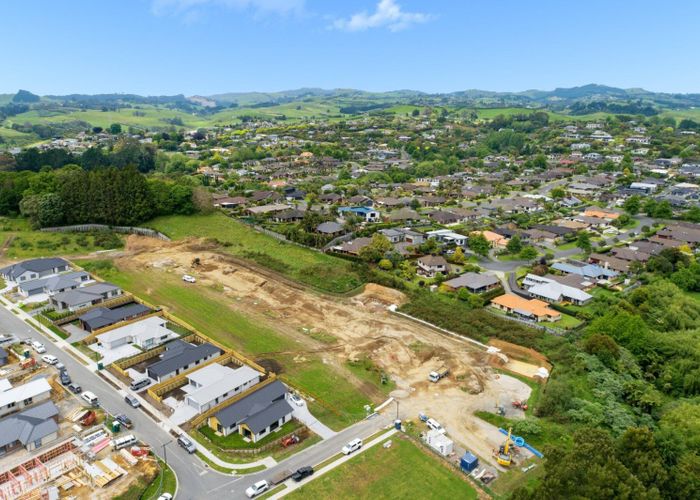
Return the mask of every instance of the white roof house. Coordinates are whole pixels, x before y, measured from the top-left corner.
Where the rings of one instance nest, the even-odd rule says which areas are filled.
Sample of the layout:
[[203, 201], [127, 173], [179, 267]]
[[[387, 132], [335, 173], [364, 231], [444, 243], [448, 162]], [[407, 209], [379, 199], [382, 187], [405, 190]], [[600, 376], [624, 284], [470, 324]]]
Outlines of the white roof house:
[[51, 387], [47, 380], [43, 377], [31, 381], [22, 385], [0, 392], [0, 417], [22, 409], [35, 403], [49, 399], [50, 395]]
[[189, 385], [183, 389], [187, 392], [186, 401], [187, 405], [196, 409], [200, 413], [246, 390], [259, 382], [261, 373], [245, 365], [235, 369], [216, 363], [212, 363], [188, 375]]
[[167, 320], [161, 317], [152, 316], [148, 318], [111, 330], [96, 337], [98, 341], [107, 348], [112, 349], [129, 343], [133, 343], [144, 349], [149, 349], [159, 345], [178, 336], [178, 334], [166, 328]]
[[554, 280], [529, 273], [523, 281], [523, 286], [527, 288], [529, 294], [534, 297], [549, 302], [555, 302], [568, 301], [574, 304], [579, 305], [587, 303], [593, 296], [577, 288], [559, 283]]
[[454, 243], [459, 246], [465, 247], [467, 243], [468, 237], [450, 230], [444, 229], [429, 231], [425, 234], [427, 234], [428, 238], [435, 238], [439, 241], [445, 243]]

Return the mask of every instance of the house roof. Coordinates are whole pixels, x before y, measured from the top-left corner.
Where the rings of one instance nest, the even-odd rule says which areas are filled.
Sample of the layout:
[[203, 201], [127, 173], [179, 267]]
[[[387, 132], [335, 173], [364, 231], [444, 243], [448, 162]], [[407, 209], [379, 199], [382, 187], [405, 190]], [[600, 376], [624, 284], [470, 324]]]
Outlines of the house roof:
[[54, 301], [65, 303], [70, 306], [73, 305], [79, 305], [94, 300], [103, 296], [103, 294], [117, 290], [121, 290], [118, 286], [110, 283], [98, 283], [93, 285], [58, 293], [54, 295]]
[[149, 338], [161, 337], [170, 334], [177, 335], [166, 327], [166, 321], [163, 317], [152, 316], [141, 320], [133, 322], [128, 324], [108, 331], [102, 334], [96, 336], [100, 342], [106, 343], [110, 343], [122, 338], [129, 337], [143, 341]]
[[90, 329], [96, 329], [116, 323], [125, 319], [149, 312], [149, 308], [139, 303], [135, 303], [111, 309], [104, 307], [100, 307], [90, 310], [79, 317], [79, 320], [88, 325]]
[[260, 377], [261, 373], [248, 366], [242, 366], [236, 369], [221, 365], [217, 363], [213, 363], [198, 370], [188, 376], [189, 379], [195, 382], [202, 387], [189, 393], [187, 397], [201, 404], [205, 404], [228, 393], [232, 397], [235, 389]]
[[612, 270], [604, 268], [598, 265], [569, 261], [571, 262], [560, 262], [554, 263], [551, 267], [557, 270], [568, 273], [577, 274], [581, 276], [592, 278], [597, 278], [601, 276], [608, 278], [617, 276], [618, 273]]
[[430, 255], [426, 255], [419, 258], [418, 261], [421, 264], [429, 267], [438, 266], [447, 266], [448, 264], [445, 258], [441, 256]]
[[2, 447], [19, 441], [23, 446], [41, 439], [58, 431], [58, 425], [54, 419], [59, 413], [58, 409], [52, 401], [45, 402], [0, 420], [0, 447]]
[[38, 396], [41, 394], [51, 391], [51, 387], [46, 378], [41, 377], [19, 386], [17, 386], [0, 393], [0, 408], [7, 406], [9, 404], [14, 403]]
[[[544, 277], [537, 276], [536, 284], [533, 285], [528, 289], [529, 293], [535, 296], [542, 297], [555, 301], [572, 299], [583, 302], [590, 300], [593, 296], [580, 289], [557, 282]], [[535, 277], [534, 275], [527, 275], [526, 280]]]
[[526, 299], [513, 294], [505, 294], [491, 299], [491, 303], [522, 313], [527, 313], [527, 315], [534, 315], [538, 317], [555, 317], [560, 316], [560, 313], [550, 308], [547, 303], [537, 299]]
[[90, 278], [90, 274], [84, 271], [74, 271], [32, 281], [20, 283], [18, 287], [20, 289], [28, 291], [42, 289], [47, 292], [58, 291], [75, 286]]
[[499, 279], [495, 276], [490, 274], [484, 274], [472, 272], [467, 272], [453, 279], [445, 281], [444, 284], [455, 289], [461, 288], [478, 289], [499, 283]]
[[319, 233], [332, 234], [343, 231], [343, 226], [337, 222], [331, 221], [327, 221], [329, 222], [324, 222], [318, 225], [316, 229]]
[[[222, 426], [227, 427], [243, 422], [266, 409], [278, 400], [283, 400], [288, 391], [286, 386], [278, 380], [275, 381], [249, 394], [232, 404], [221, 410], [214, 415]], [[289, 408], [290, 413], [292, 408]]]
[[186, 366], [198, 360], [204, 359], [210, 356], [221, 352], [219, 348], [207, 342], [196, 345], [190, 344], [181, 340], [175, 340], [166, 344], [166, 351], [161, 355], [161, 360], [153, 364], [148, 367], [148, 372], [158, 377], [166, 375]]
[[353, 254], [358, 254], [361, 249], [367, 246], [371, 243], [371, 238], [365, 237], [360, 237], [348, 242], [344, 242], [337, 248], [341, 251]]
[[41, 258], [28, 260], [15, 264], [0, 269], [0, 275], [7, 276], [11, 281], [28, 271], [39, 273], [54, 269], [68, 266], [68, 262], [61, 258]]
[[281, 399], [272, 403], [264, 409], [251, 415], [242, 422], [244, 424], [255, 434], [257, 434], [265, 429], [274, 422], [276, 422], [286, 415], [290, 414], [293, 410], [289, 404], [285, 399]]
[[418, 213], [414, 210], [407, 207], [404, 207], [400, 209], [393, 212], [389, 214], [388, 218], [392, 221], [411, 220], [418, 220], [420, 217]]

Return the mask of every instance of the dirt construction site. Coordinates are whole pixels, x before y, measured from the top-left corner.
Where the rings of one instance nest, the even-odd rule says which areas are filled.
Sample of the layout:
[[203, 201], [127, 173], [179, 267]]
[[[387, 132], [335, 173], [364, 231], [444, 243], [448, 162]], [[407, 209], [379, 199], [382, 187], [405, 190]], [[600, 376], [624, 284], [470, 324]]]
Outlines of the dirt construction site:
[[[509, 418], [522, 418], [524, 413], [511, 407], [511, 400], [528, 400], [532, 388], [523, 382], [493, 369], [494, 356], [478, 345], [447, 335], [428, 326], [388, 311], [390, 304], [402, 305], [407, 299], [400, 291], [369, 283], [361, 294], [350, 297], [337, 297], [316, 293], [270, 271], [218, 251], [201, 240], [192, 239], [168, 243], [130, 235], [125, 252], [114, 261], [119, 269], [146, 269], [179, 275], [190, 274], [197, 278], [195, 286], [214, 287], [231, 299], [231, 307], [256, 320], [264, 321], [273, 329], [298, 341], [300, 348], [294, 357], [303, 357], [305, 350], [321, 354], [324, 362], [344, 369], [348, 360], [368, 359], [396, 382], [396, 388], [391, 395], [400, 401], [401, 417], [415, 420], [421, 411], [439, 421], [453, 439], [485, 458], [490, 458], [492, 450], [504, 441], [499, 432], [473, 415], [476, 410], [494, 411], [498, 405], [506, 406]], [[500, 356], [497, 362], [502, 368], [530, 377], [540, 366]], [[429, 371], [448, 368], [450, 375], [436, 384], [428, 381]]]

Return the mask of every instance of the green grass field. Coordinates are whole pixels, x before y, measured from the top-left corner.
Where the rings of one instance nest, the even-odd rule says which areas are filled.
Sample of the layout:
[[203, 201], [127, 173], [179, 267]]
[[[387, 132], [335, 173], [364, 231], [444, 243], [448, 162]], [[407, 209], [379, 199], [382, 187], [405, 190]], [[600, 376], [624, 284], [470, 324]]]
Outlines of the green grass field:
[[146, 269], [132, 270], [115, 268], [109, 260], [77, 260], [77, 264], [153, 304], [165, 306], [167, 310], [210, 337], [253, 358], [261, 358], [273, 360], [281, 366], [281, 378], [304, 393], [318, 400], [310, 404], [314, 415], [332, 428], [339, 429], [352, 423], [365, 416], [364, 405], [381, 400], [383, 396], [378, 380], [374, 383], [376, 390], [362, 391], [357, 388], [363, 380], [359, 378], [354, 385], [351, 373], [323, 362], [319, 355], [306, 353], [302, 356], [282, 353], [303, 350], [295, 341], [282, 335], [258, 321], [252, 320], [234, 309], [231, 299], [223, 295], [219, 290], [199, 284], [186, 284], [174, 273]]
[[398, 436], [391, 439], [392, 446], [384, 449], [380, 443], [350, 460], [288, 495], [289, 500], [312, 498], [372, 499], [400, 499], [415, 498], [418, 491], [421, 499], [477, 499], [477, 494], [473, 487], [459, 477], [457, 472], [440, 463], [440, 459], [421, 450], [408, 439]]
[[257, 232], [244, 224], [218, 212], [210, 215], [176, 216], [163, 217], [152, 220], [148, 225], [175, 239], [180, 239], [190, 236], [216, 239], [226, 245], [224, 250], [238, 257], [245, 258], [276, 271], [292, 279], [311, 286], [323, 291], [335, 293], [346, 293], [362, 285], [362, 280], [351, 268], [351, 264], [347, 261], [289, 243], [282, 242], [271, 237]]
[[123, 236], [117, 235], [115, 240], [109, 240], [112, 244], [102, 245], [99, 240], [95, 241], [95, 234], [89, 233], [51, 233], [32, 230], [25, 219], [0, 219], [0, 246], [8, 245], [4, 256], [11, 259], [20, 259], [55, 256], [60, 255], [84, 255], [94, 251], [123, 247]]

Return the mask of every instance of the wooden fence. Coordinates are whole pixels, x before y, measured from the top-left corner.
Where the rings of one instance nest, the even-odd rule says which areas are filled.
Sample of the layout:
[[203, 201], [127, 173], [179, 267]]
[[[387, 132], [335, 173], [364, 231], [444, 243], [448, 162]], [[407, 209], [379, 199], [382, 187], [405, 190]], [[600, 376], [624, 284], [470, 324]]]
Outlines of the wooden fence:
[[39, 231], [48, 232], [90, 232], [109, 231], [128, 234], [135, 234], [155, 238], [166, 241], [170, 241], [170, 238], [159, 232], [149, 228], [122, 226], [111, 226], [99, 224], [85, 224], [81, 225], [77, 225], [43, 228]]

